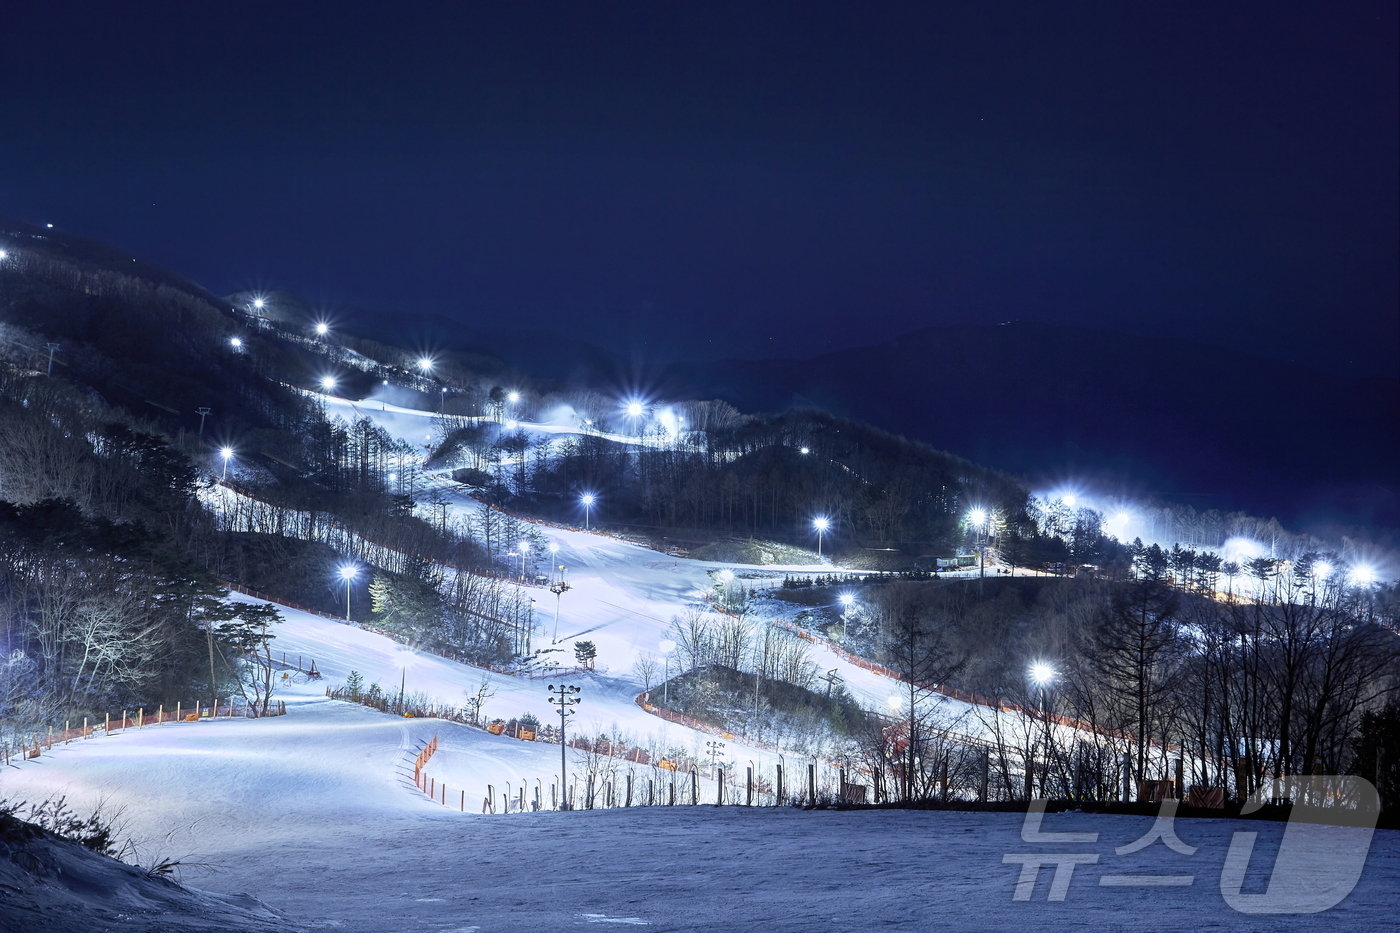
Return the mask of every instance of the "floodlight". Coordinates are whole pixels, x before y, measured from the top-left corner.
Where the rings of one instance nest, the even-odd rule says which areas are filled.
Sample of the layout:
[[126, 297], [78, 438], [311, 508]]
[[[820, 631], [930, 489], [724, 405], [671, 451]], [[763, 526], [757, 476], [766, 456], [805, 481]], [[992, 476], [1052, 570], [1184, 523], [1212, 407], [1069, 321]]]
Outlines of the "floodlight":
[[1033, 682], [1038, 686], [1043, 687], [1054, 680], [1058, 675], [1054, 668], [1043, 662], [1035, 662], [1028, 668], [1028, 675]]

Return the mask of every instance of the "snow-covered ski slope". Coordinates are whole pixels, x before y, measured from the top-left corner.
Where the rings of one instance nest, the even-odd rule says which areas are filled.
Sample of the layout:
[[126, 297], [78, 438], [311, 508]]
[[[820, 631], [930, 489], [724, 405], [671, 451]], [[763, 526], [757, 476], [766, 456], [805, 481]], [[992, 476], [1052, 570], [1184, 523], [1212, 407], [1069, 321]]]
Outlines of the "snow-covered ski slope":
[[[80, 809], [102, 801], [122, 814], [144, 860], [182, 859], [187, 883], [221, 894], [249, 893], [287, 914], [286, 930], [387, 931], [530, 931], [627, 926], [660, 930], [793, 931], [1078, 929], [1145, 930], [1223, 928], [1323, 930], [1380, 928], [1389, 922], [1400, 874], [1400, 839], [1378, 832], [1355, 893], [1324, 913], [1263, 918], [1237, 913], [1220, 893], [1220, 878], [1235, 831], [1257, 832], [1258, 888], [1282, 837], [1283, 827], [1234, 821], [1182, 821], [1176, 831], [1197, 853], [1189, 858], [1158, 844], [1119, 857], [1116, 851], [1149, 831], [1151, 819], [1067, 814], [1047, 818], [1046, 830], [1097, 832], [1095, 843], [1028, 843], [1019, 814], [799, 811], [706, 806], [555, 813], [480, 814], [485, 789], [549, 784], [559, 767], [559, 746], [524, 742], [447, 722], [396, 717], [325, 698], [316, 683], [281, 687], [287, 717], [166, 724], [70, 744], [2, 770], [0, 798], [35, 800], [63, 794]], [[560, 640], [569, 659], [573, 640], [587, 637], [599, 646], [598, 672], [558, 678], [584, 688], [573, 730], [622, 732], [641, 745], [671, 745], [699, 758], [710, 735], [665, 722], [638, 708], [632, 663], [639, 653], [663, 654], [669, 617], [700, 601], [718, 567], [779, 578], [786, 568], [738, 567], [678, 559], [600, 534], [542, 526], [573, 586], [561, 603]], [[327, 682], [340, 682], [354, 669], [370, 682], [460, 706], [485, 677], [491, 685], [485, 716], [551, 715], [545, 680], [493, 673], [414, 650], [354, 626], [285, 607], [274, 651], [315, 659]], [[1022, 854], [1067, 851], [1081, 858], [1061, 900], [1050, 903], [1052, 867], [1043, 870], [1028, 900], [1016, 900]], [[898, 686], [817, 646], [813, 657], [823, 669], [838, 668], [855, 694], [879, 709]], [[408, 441], [431, 433], [432, 414], [330, 400], [349, 415], [362, 414]], [[412, 756], [435, 734], [442, 743], [427, 772], [466, 797], [465, 811], [429, 800], [412, 782]], [[770, 769], [778, 754], [729, 739], [727, 761]], [[123, 932], [172, 928], [173, 921], [131, 912], [103, 928]], [[1326, 827], [1307, 841], [1318, 858], [1361, 841]], [[0, 892], [0, 931], [17, 928], [3, 906], [21, 898], [42, 911], [42, 891]], [[1191, 885], [1124, 884], [1112, 875], [1185, 876]], [[552, 635], [553, 596], [540, 590], [543, 638]], [[455, 493], [450, 508], [460, 513], [477, 505]], [[1275, 884], [1312, 883], [1299, 876]]]
[[[834, 569], [830, 564], [760, 566], [677, 558], [600, 533], [536, 523], [547, 544], [559, 548], [553, 560], [566, 568], [571, 589], [558, 601], [560, 657], [571, 661], [573, 643], [581, 638], [593, 641], [598, 649], [597, 667], [609, 676], [597, 679], [593, 710], [579, 709], [600, 730], [616, 723], [636, 738], [646, 737], [660, 721], [647, 715], [639, 723], [634, 698], [643, 688], [632, 669], [639, 655], [655, 657], [664, 670], [664, 657], [673, 646], [668, 631], [670, 619], [691, 607], [702, 607], [719, 571], [732, 570], [751, 590], [778, 585], [785, 573], [824, 573]], [[372, 400], [358, 402], [332, 397], [325, 401], [328, 416], [338, 414], [350, 421], [365, 417], [397, 439], [424, 446], [433, 440], [437, 415]], [[819, 640], [811, 645], [811, 660], [823, 671], [836, 670], [849, 691], [868, 708], [888, 713], [892, 702], [902, 702], [900, 683], [852, 663]], [[987, 736], [991, 717], [1012, 718], [1000, 727], [1009, 734], [1024, 726], [1020, 716], [947, 698], [935, 698], [939, 716], [954, 731], [974, 736]], [[450, 516], [466, 525], [467, 513], [481, 507], [455, 484], [438, 477]], [[487, 710], [491, 715], [511, 716], [528, 709], [544, 721], [546, 691], [534, 684], [538, 701], [519, 710], [501, 707], [498, 697]], [[555, 597], [544, 590], [536, 594], [543, 633], [552, 641]], [[577, 428], [516, 422], [518, 430], [543, 435], [578, 434]], [[449, 692], [460, 680], [442, 685], [447, 692], [409, 685], [447, 703], [460, 703], [460, 692]], [[754, 613], [760, 625], [782, 617], [782, 608], [760, 603]], [[398, 683], [396, 671], [365, 673], [383, 684]], [[614, 434], [618, 443], [639, 443], [640, 439]], [[702, 736], [691, 732], [689, 745], [701, 746]]]
[[[164, 724], [55, 748], [52, 754], [5, 769], [0, 796], [33, 799], [63, 794], [80, 809], [103, 800], [142, 844], [143, 859], [183, 859], [185, 884], [224, 895], [250, 894], [286, 915], [283, 931], [486, 933], [633, 927], [662, 931], [1005, 931], [1018, 929], [1132, 931], [1223, 929], [1325, 931], [1390, 929], [1400, 870], [1400, 839], [1394, 831], [1376, 832], [1354, 892], [1326, 912], [1265, 916], [1238, 913], [1221, 894], [1221, 878], [1235, 833], [1258, 833], [1246, 894], [1263, 892], [1284, 834], [1282, 825], [1225, 820], [1178, 820], [1175, 833], [1194, 854], [1175, 853], [1160, 841], [1119, 855], [1153, 828], [1151, 818], [1062, 814], [1046, 816], [1042, 831], [1097, 834], [1086, 840], [1039, 842], [1023, 834], [1023, 815], [956, 812], [835, 812], [700, 806], [482, 816], [440, 806], [419, 793], [410, 779], [412, 752], [434, 732], [458, 755], [526, 775], [551, 750], [439, 722], [397, 718], [315, 696], [311, 688], [290, 688], [287, 717]], [[1310, 889], [1327, 882], [1328, 860], [1366, 848], [1365, 833], [1355, 829], [1314, 826], [1292, 841], [1268, 890]], [[34, 929], [51, 905], [42, 888], [0, 889], [0, 932]], [[112, 933], [239, 928], [180, 924], [189, 918], [127, 905], [99, 927]], [[1026, 900], [1015, 899], [1026, 856], [1074, 856], [1061, 899], [1051, 901], [1053, 866], [1042, 868]], [[85, 890], [90, 903], [105, 903], [98, 885]]]

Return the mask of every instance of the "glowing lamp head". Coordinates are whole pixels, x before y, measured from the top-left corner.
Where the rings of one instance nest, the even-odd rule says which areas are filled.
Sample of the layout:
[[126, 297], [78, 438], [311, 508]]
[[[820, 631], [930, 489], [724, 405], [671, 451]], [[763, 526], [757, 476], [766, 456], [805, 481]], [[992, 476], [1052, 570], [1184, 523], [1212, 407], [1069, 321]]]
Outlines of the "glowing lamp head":
[[231, 347], [235, 349], [241, 349], [243, 346], [243, 341], [238, 337], [232, 337], [229, 342]]
[[329, 391], [335, 388], [336, 384], [336, 378], [329, 376], [321, 377], [320, 384], [323, 390]]
[[522, 541], [517, 546], [519, 551], [522, 555], [530, 553], [531, 548], [530, 543]]
[[847, 593], [843, 593], [838, 596], [838, 600], [842, 606], [844, 610], [849, 610], [855, 601], [855, 597], [851, 594]]
[[642, 415], [644, 411], [644, 406], [639, 402], [633, 401], [626, 404], [626, 412], [629, 417], [638, 417]]
[[716, 579], [719, 584], [726, 586], [734, 580], [734, 574], [731, 570], [725, 569], [716, 573]]
[[1351, 569], [1348, 575], [1348, 580], [1352, 585], [1363, 586], [1373, 584], [1378, 580], [1378, 574], [1374, 567], [1367, 565], [1359, 565]]
[[1314, 579], [1320, 581], [1325, 580], [1332, 575], [1334, 568], [1330, 562], [1325, 560], [1319, 560], [1314, 563], [1312, 572]]
[[559, 546], [556, 542], [552, 542], [548, 545], [548, 549], [552, 555], [557, 554], [559, 550]]
[[521, 397], [518, 391], [512, 391], [508, 394], [507, 398], [510, 403], [514, 404], [519, 402]]
[[420, 370], [425, 373], [430, 371], [433, 367], [433, 360], [430, 358], [424, 357], [417, 360], [417, 365]]
[[901, 708], [903, 700], [899, 695], [892, 695], [888, 697], [887, 703], [890, 711], [897, 711]]
[[820, 517], [813, 519], [812, 526], [817, 532], [822, 533], [826, 532], [830, 526], [830, 520], [825, 517]]
[[805, 446], [799, 448], [800, 454], [805, 456], [810, 454], [810, 448]]
[[266, 303], [264, 299], [260, 298], [255, 298], [252, 303], [253, 307], [258, 310], [262, 310], [266, 307]]
[[221, 448], [220, 455], [224, 460], [230, 460], [234, 455], [234, 450], [230, 447], [226, 446]]
[[596, 500], [595, 494], [585, 493], [580, 498], [580, 503], [585, 507], [591, 507]]
[[1043, 662], [1036, 662], [1031, 665], [1028, 670], [1028, 675], [1032, 682], [1038, 686], [1044, 687], [1055, 680], [1058, 675], [1054, 668]]
[[983, 509], [976, 508], [969, 511], [968, 518], [971, 524], [979, 527], [985, 525], [989, 514]]
[[325, 322], [317, 322], [315, 325], [314, 330], [317, 335], [322, 336], [326, 335], [329, 330], [328, 324]]
[[338, 570], [338, 574], [341, 579], [347, 583], [355, 579], [358, 575], [359, 569], [352, 565], [342, 565]]
[[1061, 497], [1064, 504], [1070, 508], [1075, 508], [1078, 503], [1078, 497], [1072, 493], [1067, 493]]
[[8, 253], [4, 250], [0, 250], [0, 262], [8, 258]]

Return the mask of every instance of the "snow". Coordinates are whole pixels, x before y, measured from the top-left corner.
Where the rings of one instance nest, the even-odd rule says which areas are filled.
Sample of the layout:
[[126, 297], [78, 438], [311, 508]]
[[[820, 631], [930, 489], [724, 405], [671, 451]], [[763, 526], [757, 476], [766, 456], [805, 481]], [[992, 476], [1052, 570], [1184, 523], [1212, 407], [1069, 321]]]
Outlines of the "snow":
[[[706, 806], [483, 816], [438, 806], [414, 788], [408, 764], [419, 743], [440, 731], [447, 746], [502, 767], [501, 747], [528, 759], [531, 746], [436, 722], [400, 719], [339, 702], [308, 697], [293, 702], [287, 717], [162, 725], [60, 747], [52, 755], [8, 769], [0, 784], [9, 797], [65, 793], [78, 805], [105, 797], [109, 806], [124, 807], [135, 835], [165, 840], [166, 853], [202, 864], [185, 871], [184, 881], [210, 892], [252, 895], [289, 918], [284, 930], [403, 931], [590, 929], [599, 924], [666, 930], [979, 930], [1092, 928], [1123, 931], [1232, 927], [1297, 930], [1382, 928], [1389, 922], [1400, 863], [1400, 839], [1395, 832], [1378, 831], [1358, 889], [1325, 914], [1257, 918], [1233, 912], [1218, 892], [1221, 869], [1235, 831], [1259, 832], [1259, 872], [1267, 872], [1283, 826], [1227, 820], [1179, 820], [1176, 832], [1197, 853], [1187, 858], [1158, 843], [1124, 858], [1113, 851], [1144, 836], [1153, 821], [1145, 817], [1056, 814], [1045, 817], [1043, 831], [1099, 832], [1094, 844], [1037, 845], [1023, 842], [1021, 813], [830, 811]], [[1098, 854], [1098, 863], [1077, 866], [1063, 902], [1049, 902], [1050, 870], [1044, 868], [1031, 900], [1014, 900], [1021, 867], [1003, 856], [1067, 850]], [[1105, 887], [1098, 883], [1106, 874], [1183, 875], [1195, 878], [1190, 887]], [[1320, 827], [1330, 852], [1350, 843], [1345, 828]], [[130, 925], [109, 924], [111, 930], [153, 929], [137, 914]]]
[[[1377, 832], [1360, 886], [1346, 901], [1324, 914], [1257, 919], [1235, 912], [1221, 897], [1218, 880], [1234, 831], [1259, 832], [1260, 861], [1279, 846], [1282, 826], [1222, 820], [1182, 821], [1177, 831], [1200, 851], [1188, 860], [1159, 844], [1121, 858], [1113, 850], [1147, 831], [1150, 818], [1075, 814], [1046, 817], [1048, 830], [1099, 831], [1098, 863], [1078, 866], [1064, 902], [1048, 902], [1048, 868], [1031, 900], [1015, 901], [1020, 866], [1002, 858], [1035, 849], [1022, 840], [1020, 813], [832, 811], [700, 806], [482, 815], [485, 794], [548, 787], [559, 771], [559, 746], [524, 742], [445, 721], [400, 718], [324, 697], [322, 688], [358, 671], [366, 683], [460, 707], [484, 679], [491, 685], [483, 717], [557, 719], [546, 686], [563, 682], [583, 687], [571, 734], [620, 731], [641, 747], [671, 747], [697, 759], [712, 736], [661, 720], [637, 706], [636, 657], [664, 655], [669, 618], [702, 603], [719, 569], [735, 570], [752, 586], [791, 572], [827, 572], [830, 565], [759, 567], [678, 559], [600, 533], [538, 525], [547, 543], [556, 543], [571, 587], [558, 603], [560, 658], [572, 664], [572, 642], [586, 637], [598, 647], [598, 671], [514, 677], [430, 655], [352, 625], [285, 607], [272, 650], [315, 662], [325, 681], [278, 688], [289, 709], [285, 717], [170, 723], [70, 744], [0, 770], [0, 798], [37, 800], [66, 794], [75, 806], [123, 807], [130, 834], [152, 854], [186, 861], [184, 880], [210, 893], [254, 896], [289, 919], [283, 929], [482, 931], [642, 927], [658, 930], [1072, 929], [1155, 930], [1166, 928], [1357, 929], [1388, 924], [1400, 868], [1400, 841], [1393, 832]], [[328, 398], [327, 409], [369, 418], [396, 436], [420, 445], [435, 431], [435, 415], [385, 404]], [[816, 644], [811, 657], [824, 670], [835, 668], [861, 702], [881, 710], [899, 685]], [[1190, 887], [1101, 887], [1100, 877], [1127, 871], [1179, 875], [1184, 868], [1198, 876]], [[727, 760], [772, 780], [779, 753], [727, 738]], [[448, 807], [427, 798], [413, 782], [413, 756], [436, 734], [441, 748], [425, 768], [433, 783], [449, 787]], [[12, 929], [19, 910], [46, 907], [0, 873], [0, 931]], [[248, 901], [196, 900], [195, 906], [161, 908], [190, 919], [257, 907]], [[138, 910], [102, 920], [111, 931], [163, 929]], [[539, 589], [537, 647], [553, 635], [554, 597]], [[972, 732], [989, 712], [949, 699], [945, 707]], [[454, 518], [480, 507], [453, 485], [443, 485]], [[780, 617], [782, 608], [768, 601], [760, 606], [761, 620]], [[558, 425], [521, 425], [543, 435], [569, 432]], [[640, 780], [670, 776], [644, 766], [633, 769]], [[709, 775], [701, 781], [702, 801], [715, 799]], [[569, 768], [576, 776], [582, 757], [571, 750]]]

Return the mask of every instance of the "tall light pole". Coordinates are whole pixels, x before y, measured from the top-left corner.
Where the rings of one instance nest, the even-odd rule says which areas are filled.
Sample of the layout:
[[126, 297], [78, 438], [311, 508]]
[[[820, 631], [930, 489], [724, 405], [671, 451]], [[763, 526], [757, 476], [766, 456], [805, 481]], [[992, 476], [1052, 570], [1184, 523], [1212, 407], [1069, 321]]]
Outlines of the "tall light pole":
[[669, 667], [671, 652], [675, 650], [677, 644], [669, 639], [661, 639], [658, 643], [657, 649], [663, 659], [664, 671], [663, 678], [663, 705], [667, 705], [669, 701]]
[[631, 423], [632, 433], [634, 435], [638, 434], [637, 427], [638, 419], [644, 414], [645, 408], [641, 402], [633, 400], [627, 403], [625, 407], [625, 411]]
[[49, 352], [47, 370], [46, 375], [51, 376], [52, 372], [52, 367], [54, 359], [54, 354], [61, 344], [54, 342], [49, 342], [45, 344]]
[[837, 597], [842, 607], [843, 640], [848, 637], [848, 615], [855, 601], [855, 597], [849, 593], [842, 593]]
[[225, 446], [220, 449], [220, 455], [223, 460], [223, 468], [221, 480], [226, 480], [229, 462], [234, 455], [234, 451], [231, 447]]
[[979, 556], [979, 578], [985, 578], [985, 561], [986, 533], [989, 520], [989, 515], [985, 509], [979, 508], [972, 508], [968, 514], [969, 525], [978, 530], [977, 541], [977, 549]]
[[591, 508], [596, 500], [595, 495], [591, 493], [585, 493], [580, 498], [580, 503], [583, 507], [585, 512], [585, 530], [590, 529]]
[[[553, 643], [557, 644], [559, 640], [559, 627], [560, 611], [562, 599], [562, 594], [571, 588], [567, 581], [563, 579], [562, 574], [560, 579], [549, 587], [550, 591], [556, 595], [556, 613], [554, 623], [554, 630]], [[561, 565], [558, 569], [562, 572], [565, 568]]]
[[1042, 778], [1041, 789], [1044, 795], [1046, 781], [1049, 775], [1051, 744], [1050, 714], [1047, 703], [1047, 692], [1049, 687], [1058, 676], [1058, 672], [1049, 664], [1042, 662], [1033, 662], [1028, 669], [1028, 677], [1039, 689], [1040, 698], [1039, 703], [1044, 725], [1044, 760], [1045, 773]]
[[517, 544], [517, 551], [521, 560], [520, 578], [523, 584], [525, 580], [525, 564], [527, 556], [530, 550], [530, 546], [528, 542], [522, 541]]
[[822, 556], [823, 537], [830, 526], [830, 520], [824, 516], [820, 516], [812, 520], [812, 527], [816, 531], [818, 539], [818, 556], [820, 561]]
[[347, 564], [340, 567], [338, 571], [340, 578], [344, 581], [346, 588], [346, 610], [345, 619], [347, 623], [351, 621], [350, 610], [351, 591], [353, 582], [356, 578], [359, 572], [357, 567]]
[[566, 729], [567, 717], [574, 712], [569, 708], [581, 702], [580, 693], [582, 688], [571, 685], [551, 685], [547, 686], [550, 693], [549, 702], [557, 707], [560, 719], [561, 768], [560, 777], [560, 810], [572, 810], [567, 795], [567, 767], [566, 754], [567, 746]]

